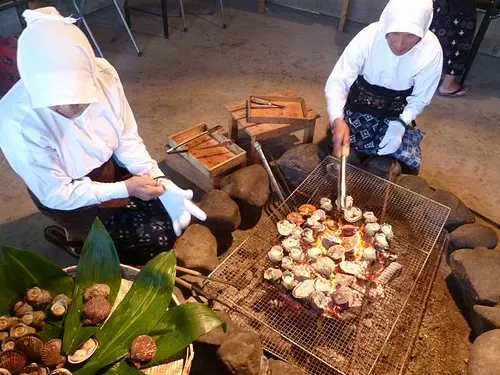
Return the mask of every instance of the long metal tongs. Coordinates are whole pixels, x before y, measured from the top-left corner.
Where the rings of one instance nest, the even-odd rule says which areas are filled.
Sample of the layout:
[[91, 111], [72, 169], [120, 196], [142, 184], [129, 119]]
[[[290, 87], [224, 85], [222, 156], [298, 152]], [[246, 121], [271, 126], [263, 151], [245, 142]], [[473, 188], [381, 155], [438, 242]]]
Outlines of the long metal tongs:
[[347, 197], [346, 188], [346, 179], [347, 159], [349, 155], [350, 151], [350, 144], [342, 146], [340, 160], [340, 165], [338, 179], [338, 192], [339, 210], [342, 211], [347, 208], [346, 195]]
[[185, 153], [193, 151], [203, 150], [215, 148], [227, 145], [230, 145], [234, 143], [232, 139], [226, 139], [216, 144], [205, 146], [196, 146], [188, 149], [174, 150], [169, 152], [167, 151], [168, 154], [174, 154]]
[[251, 96], [251, 107], [254, 108], [285, 108], [285, 106], [276, 104], [268, 100], [255, 97]]
[[204, 276], [201, 272], [179, 266], [176, 266], [176, 271], [184, 273], [204, 279], [210, 281], [223, 284], [225, 285], [232, 286], [238, 289], [240, 288], [237, 284], [224, 280], [212, 278], [208, 276]]
[[186, 144], [204, 135], [209, 135], [221, 130], [222, 126], [218, 125], [194, 136], [186, 140], [175, 146], [168, 149], [166, 150], [167, 154], [169, 154]]

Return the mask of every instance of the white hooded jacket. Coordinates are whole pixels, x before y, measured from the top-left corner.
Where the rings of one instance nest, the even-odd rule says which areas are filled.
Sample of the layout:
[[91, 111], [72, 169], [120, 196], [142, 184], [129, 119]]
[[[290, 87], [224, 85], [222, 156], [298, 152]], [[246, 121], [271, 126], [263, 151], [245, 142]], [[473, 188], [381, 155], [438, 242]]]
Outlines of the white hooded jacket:
[[[102, 183], [91, 181], [86, 175], [95, 168], [99, 167], [113, 156], [134, 175], [163, 175], [156, 162], [151, 157], [138, 133], [137, 125], [117, 73], [107, 61], [96, 57], [85, 35], [74, 24], [74, 19], [62, 17], [55, 8], [49, 7], [33, 11], [29, 10], [24, 13], [28, 25], [20, 37], [18, 45], [18, 63], [21, 79], [0, 101], [0, 146], [11, 167], [22, 179], [43, 205], [53, 209], [70, 210], [107, 201], [112, 199], [128, 197], [128, 192], [124, 182]], [[92, 103], [78, 118], [69, 119], [47, 107], [58, 105]]]
[[[429, 30], [433, 15], [433, 0], [390, 0], [383, 12], [378, 22], [371, 24], [359, 32], [349, 44], [336, 64], [326, 83], [325, 91], [327, 103], [327, 110], [331, 121], [344, 117], [344, 109], [350, 88], [360, 74], [371, 84], [395, 90], [405, 90], [413, 87], [412, 95], [407, 99], [407, 105], [400, 117], [407, 124], [411, 123], [423, 110], [430, 102], [438, 86], [442, 70], [443, 53], [442, 48], [436, 36]], [[390, 49], [385, 36], [391, 32], [407, 32], [418, 36], [422, 39], [413, 49], [401, 56], [396, 56]]]

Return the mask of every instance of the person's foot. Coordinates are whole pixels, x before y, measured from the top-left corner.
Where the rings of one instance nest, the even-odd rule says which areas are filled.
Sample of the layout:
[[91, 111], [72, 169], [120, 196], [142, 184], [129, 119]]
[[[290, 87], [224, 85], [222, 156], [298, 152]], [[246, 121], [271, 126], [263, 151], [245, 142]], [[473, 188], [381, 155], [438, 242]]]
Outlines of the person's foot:
[[440, 85], [438, 89], [438, 94], [442, 96], [449, 97], [456, 97], [463, 96], [468, 94], [468, 88], [458, 83], [455, 76], [445, 74]]
[[64, 228], [54, 225], [46, 227], [44, 231], [44, 236], [46, 240], [55, 245], [63, 249], [67, 252], [74, 257], [79, 258], [81, 252], [83, 247], [83, 242], [79, 241], [68, 241], [66, 235]]

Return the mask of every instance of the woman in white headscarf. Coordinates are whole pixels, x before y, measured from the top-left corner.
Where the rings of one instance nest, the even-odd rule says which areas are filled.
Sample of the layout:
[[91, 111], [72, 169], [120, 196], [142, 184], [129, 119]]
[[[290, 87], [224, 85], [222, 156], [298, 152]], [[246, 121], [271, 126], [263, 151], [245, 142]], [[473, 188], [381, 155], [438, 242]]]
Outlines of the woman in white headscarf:
[[394, 160], [398, 159], [409, 172], [417, 173], [421, 163], [420, 143], [424, 133], [411, 125], [415, 119], [431, 101], [440, 80], [443, 55], [441, 46], [435, 35], [428, 30], [433, 18], [433, 0], [390, 0], [378, 22], [371, 24], [362, 30], [348, 45], [333, 70], [326, 84], [325, 91], [334, 151], [335, 156], [340, 156], [345, 146], [351, 146], [352, 162], [356, 160], [369, 168], [369, 164], [392, 165]]
[[192, 214], [203, 220], [206, 215], [192, 203], [192, 191], [181, 189], [165, 177], [149, 154], [138, 132], [137, 125], [117, 73], [107, 61], [96, 57], [86, 37], [74, 24], [75, 19], [62, 17], [53, 7], [24, 11], [27, 27], [18, 40], [18, 66], [21, 79], [0, 102], [0, 146], [10, 165], [24, 181], [35, 204], [43, 214], [53, 219], [59, 225], [46, 228], [45, 234], [47, 239], [63, 247], [73, 255], [77, 255], [95, 217], [101, 218], [114, 240], [122, 261], [139, 264], [160, 252], [171, 248], [175, 239], [188, 224]]

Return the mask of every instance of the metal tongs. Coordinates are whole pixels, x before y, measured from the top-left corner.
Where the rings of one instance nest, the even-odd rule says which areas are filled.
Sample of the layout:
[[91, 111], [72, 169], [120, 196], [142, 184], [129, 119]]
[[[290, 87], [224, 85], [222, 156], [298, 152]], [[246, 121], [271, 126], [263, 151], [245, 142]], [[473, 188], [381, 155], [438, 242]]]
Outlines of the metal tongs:
[[346, 192], [346, 179], [347, 159], [349, 155], [350, 151], [350, 144], [342, 146], [340, 161], [340, 165], [338, 179], [338, 193], [339, 207], [338, 207], [341, 212], [348, 208], [346, 200], [347, 193]]
[[277, 104], [274, 103], [268, 100], [255, 97], [251, 96], [251, 108], [257, 108], [255, 109], [262, 108], [285, 108], [285, 106]]
[[[175, 153], [174, 151], [186, 144], [204, 135], [209, 135], [214, 133], [218, 131], [223, 127], [219, 125], [218, 125], [194, 136], [182, 142], [174, 147], [167, 149], [166, 153], [168, 154]], [[183, 150], [182, 152], [188, 152]]]
[[186, 149], [167, 151], [168, 154], [172, 154], [187, 153], [192, 151], [196, 151], [210, 149], [233, 144], [233, 140], [231, 139], [226, 139], [218, 143], [207, 146], [197, 146], [187, 149]]

